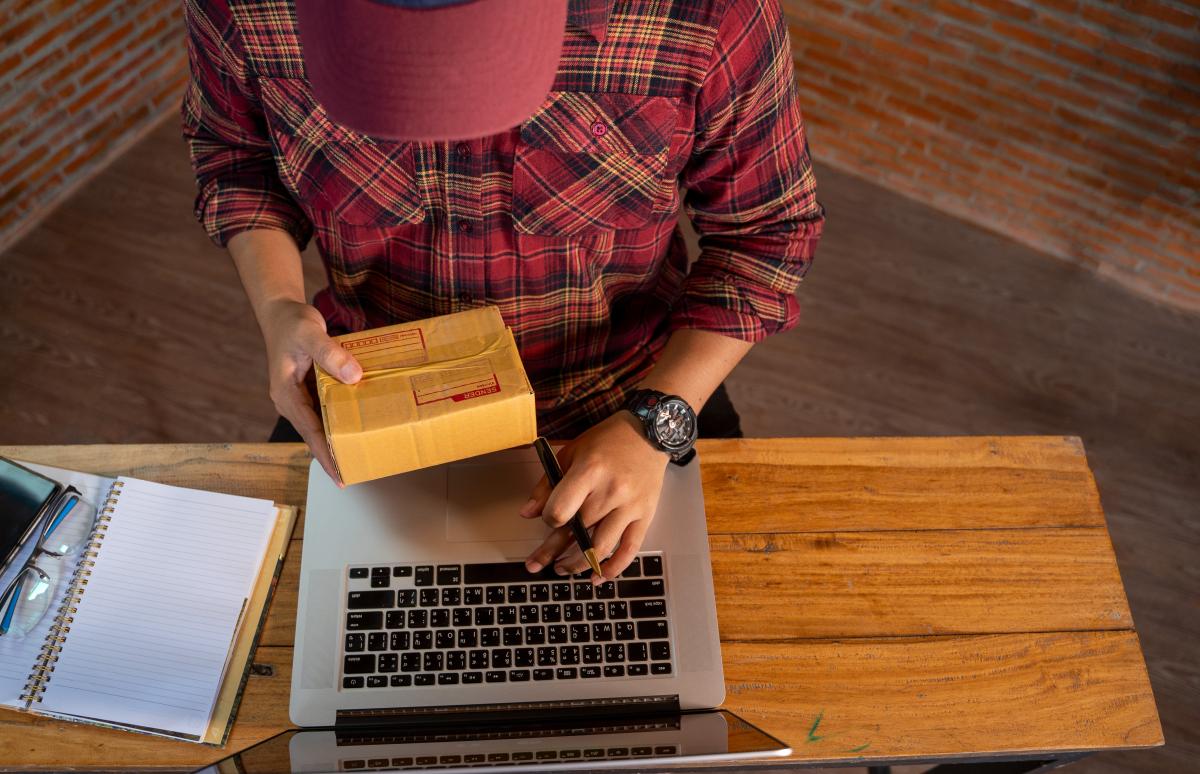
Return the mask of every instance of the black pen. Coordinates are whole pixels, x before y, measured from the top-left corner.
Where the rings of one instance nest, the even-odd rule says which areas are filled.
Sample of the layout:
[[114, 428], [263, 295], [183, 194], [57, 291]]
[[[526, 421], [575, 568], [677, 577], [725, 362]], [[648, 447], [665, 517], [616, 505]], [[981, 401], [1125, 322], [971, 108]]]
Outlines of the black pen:
[[[602, 577], [599, 562], [588, 532], [582, 521], [581, 513], [577, 511], [570, 521], [575, 538], [588, 563], [596, 577]], [[533, 443], [551, 487], [557, 487], [563, 476], [561, 468], [553, 451], [545, 438], [540, 436]]]

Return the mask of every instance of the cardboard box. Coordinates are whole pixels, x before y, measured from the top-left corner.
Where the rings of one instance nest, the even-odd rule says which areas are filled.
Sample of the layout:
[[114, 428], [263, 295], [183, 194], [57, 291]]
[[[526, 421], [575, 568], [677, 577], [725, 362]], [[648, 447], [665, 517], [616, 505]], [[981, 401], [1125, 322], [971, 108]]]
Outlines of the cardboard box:
[[510, 329], [505, 326], [497, 307], [489, 306], [443, 316], [335, 337], [361, 364], [365, 374], [357, 385], [346, 385], [317, 367], [317, 386], [327, 438], [344, 483], [352, 484], [533, 442], [536, 436], [536, 414], [533, 394]]

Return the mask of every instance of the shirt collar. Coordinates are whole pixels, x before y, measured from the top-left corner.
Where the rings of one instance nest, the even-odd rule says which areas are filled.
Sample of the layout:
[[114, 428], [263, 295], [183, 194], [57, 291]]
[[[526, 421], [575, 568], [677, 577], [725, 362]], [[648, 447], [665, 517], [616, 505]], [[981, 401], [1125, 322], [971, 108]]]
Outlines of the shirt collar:
[[600, 43], [605, 42], [607, 25], [613, 0], [568, 0], [567, 23], [589, 34]]

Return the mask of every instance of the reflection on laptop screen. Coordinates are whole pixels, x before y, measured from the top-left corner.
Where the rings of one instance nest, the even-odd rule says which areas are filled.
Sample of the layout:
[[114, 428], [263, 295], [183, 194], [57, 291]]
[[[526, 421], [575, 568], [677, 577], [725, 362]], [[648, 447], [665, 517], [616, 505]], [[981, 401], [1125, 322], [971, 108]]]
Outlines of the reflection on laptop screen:
[[497, 765], [519, 771], [548, 767], [556, 769], [632, 766], [702, 760], [731, 760], [784, 755], [791, 751], [783, 744], [734, 715], [720, 710], [609, 721], [593, 724], [566, 723], [493, 727], [484, 732], [435, 728], [400, 730], [382, 729], [289, 731], [204, 770], [208, 772], [263, 774], [270, 772], [293, 772], [297, 774], [324, 772], [417, 770], [435, 768], [449, 772]]

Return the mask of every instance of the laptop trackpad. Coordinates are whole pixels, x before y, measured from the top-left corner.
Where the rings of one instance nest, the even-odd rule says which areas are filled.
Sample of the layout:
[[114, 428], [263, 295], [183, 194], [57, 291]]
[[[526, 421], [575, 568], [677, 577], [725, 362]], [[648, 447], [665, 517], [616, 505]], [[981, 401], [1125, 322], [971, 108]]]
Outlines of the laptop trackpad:
[[447, 502], [446, 540], [454, 542], [541, 541], [550, 531], [540, 519], [525, 520], [517, 513], [528, 499], [533, 488], [542, 475], [542, 469], [537, 462], [521, 462], [503, 463], [490, 462], [482, 464], [460, 463], [447, 466]]

